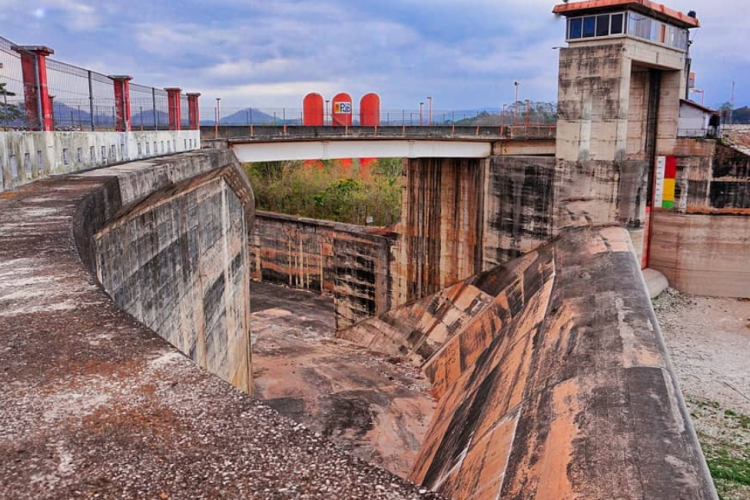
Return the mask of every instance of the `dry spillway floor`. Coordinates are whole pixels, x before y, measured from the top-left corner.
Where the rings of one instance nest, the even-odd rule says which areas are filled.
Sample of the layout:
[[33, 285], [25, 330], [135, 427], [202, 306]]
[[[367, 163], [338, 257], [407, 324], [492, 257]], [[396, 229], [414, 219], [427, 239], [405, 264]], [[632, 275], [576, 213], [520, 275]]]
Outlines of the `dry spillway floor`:
[[713, 298], [684, 295], [670, 289], [655, 300], [654, 307], [674, 364], [700, 442], [719, 493], [724, 500], [750, 500], [750, 301], [727, 298]]
[[408, 477], [436, 406], [430, 391], [430, 385], [420, 372], [406, 361], [380, 356], [365, 349], [334, 338], [335, 326], [332, 299], [310, 293], [262, 283], [251, 283], [254, 384], [256, 396], [283, 414], [325, 436], [358, 457], [381, 466], [402, 477]]

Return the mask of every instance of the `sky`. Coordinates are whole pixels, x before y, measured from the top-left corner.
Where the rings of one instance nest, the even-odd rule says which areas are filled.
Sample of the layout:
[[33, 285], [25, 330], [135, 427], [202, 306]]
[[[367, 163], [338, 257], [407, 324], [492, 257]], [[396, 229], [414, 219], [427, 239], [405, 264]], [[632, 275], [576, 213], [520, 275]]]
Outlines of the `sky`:
[[[368, 92], [380, 93], [383, 109], [415, 108], [432, 95], [435, 109], [470, 109], [499, 106], [514, 101], [514, 81], [520, 81], [521, 98], [536, 101], [556, 101], [558, 46], [564, 45], [565, 21], [551, 14], [555, 0], [269, 0], [119, 0], [0, 0], [0, 35], [23, 45], [47, 45], [55, 50], [54, 58], [108, 74], [130, 74], [136, 83], [161, 87], [179, 86], [187, 92], [202, 92], [202, 106], [211, 106], [215, 97], [222, 97], [222, 107], [299, 108], [306, 92], [319, 92], [329, 99], [338, 92], [348, 92], [356, 99]], [[747, 0], [671, 0], [667, 6], [683, 11], [696, 10], [704, 27], [694, 32], [693, 56], [698, 88], [705, 89], [705, 104], [715, 106], [730, 100], [732, 81], [737, 81], [736, 106], [750, 105], [750, 52], [747, 40]]]

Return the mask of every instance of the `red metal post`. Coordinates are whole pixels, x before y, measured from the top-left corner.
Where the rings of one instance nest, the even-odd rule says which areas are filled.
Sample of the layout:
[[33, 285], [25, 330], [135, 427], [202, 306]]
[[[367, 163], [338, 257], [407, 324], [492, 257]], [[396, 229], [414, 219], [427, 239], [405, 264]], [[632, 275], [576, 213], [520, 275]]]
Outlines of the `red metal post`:
[[114, 84], [115, 110], [115, 130], [119, 132], [127, 132], [131, 130], [131, 114], [129, 88], [129, 82], [133, 78], [129, 76], [110, 76]]
[[188, 93], [187, 96], [188, 100], [189, 122], [189, 128], [192, 130], [199, 130], [200, 126], [199, 107], [198, 100], [201, 94], [199, 93]]
[[54, 53], [53, 49], [43, 46], [14, 46], [13, 50], [21, 54], [22, 74], [24, 89], [24, 97], [27, 122], [32, 130], [52, 131], [54, 128], [51, 104], [49, 97], [47, 82], [46, 57]]
[[169, 127], [170, 130], [181, 130], [181, 102], [180, 100], [181, 88], [165, 88], [168, 94]]

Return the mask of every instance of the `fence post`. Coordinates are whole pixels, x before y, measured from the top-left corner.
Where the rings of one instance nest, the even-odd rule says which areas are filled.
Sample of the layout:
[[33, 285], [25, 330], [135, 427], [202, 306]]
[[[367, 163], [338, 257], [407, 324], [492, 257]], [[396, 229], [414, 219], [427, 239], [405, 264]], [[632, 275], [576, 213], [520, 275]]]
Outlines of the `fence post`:
[[154, 130], [158, 130], [158, 116], [156, 104], [156, 89], [152, 87], [152, 100], [153, 114]]
[[187, 93], [188, 102], [189, 122], [189, 128], [192, 130], [200, 130], [200, 125], [199, 108], [198, 99], [201, 94], [199, 93]]
[[127, 132], [131, 130], [131, 115], [130, 102], [129, 83], [132, 77], [128, 76], [110, 76], [114, 83], [115, 112], [115, 130], [119, 132]]
[[33, 129], [48, 131], [53, 130], [53, 126], [47, 83], [46, 57], [54, 53], [53, 49], [43, 46], [13, 46], [12, 49], [21, 55], [22, 75], [24, 87], [24, 98], [27, 122], [31, 124]]
[[93, 89], [93, 85], [92, 72], [88, 70], [87, 74], [88, 78], [89, 104], [90, 120], [90, 130], [93, 131], [95, 130], [95, 125], [94, 110], [95, 112]]
[[164, 89], [168, 94], [169, 129], [175, 131], [181, 130], [181, 97], [180, 99], [181, 88], [173, 87]]

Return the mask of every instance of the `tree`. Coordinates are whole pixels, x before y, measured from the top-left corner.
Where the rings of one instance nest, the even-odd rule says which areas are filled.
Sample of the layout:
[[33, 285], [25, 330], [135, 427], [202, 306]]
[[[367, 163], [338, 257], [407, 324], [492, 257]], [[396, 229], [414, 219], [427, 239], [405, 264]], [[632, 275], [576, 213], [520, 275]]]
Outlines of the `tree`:
[[16, 104], [8, 104], [7, 98], [15, 96], [16, 94], [6, 89], [6, 83], [0, 82], [0, 123], [5, 124], [9, 124], [15, 121], [20, 120], [23, 116], [23, 110]]

